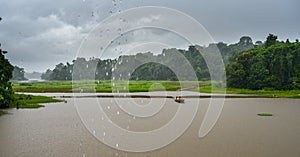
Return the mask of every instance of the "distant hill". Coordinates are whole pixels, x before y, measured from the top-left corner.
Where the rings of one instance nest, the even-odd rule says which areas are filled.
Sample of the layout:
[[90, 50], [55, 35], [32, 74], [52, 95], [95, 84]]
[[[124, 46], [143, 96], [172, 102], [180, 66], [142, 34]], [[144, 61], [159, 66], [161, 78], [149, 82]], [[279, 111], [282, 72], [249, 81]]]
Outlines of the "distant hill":
[[34, 79], [37, 80], [41, 79], [41, 77], [42, 73], [36, 72], [29, 73], [25, 72], [24, 76], [28, 79], [30, 80]]

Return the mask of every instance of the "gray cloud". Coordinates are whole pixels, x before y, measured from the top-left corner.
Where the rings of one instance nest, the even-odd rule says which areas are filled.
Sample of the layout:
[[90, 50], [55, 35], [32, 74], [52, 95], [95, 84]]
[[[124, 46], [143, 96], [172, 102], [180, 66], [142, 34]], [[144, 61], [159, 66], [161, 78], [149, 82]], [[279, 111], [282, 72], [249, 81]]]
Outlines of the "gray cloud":
[[[180, 0], [165, 1], [159, 0], [111, 0], [82, 0], [68, 1], [46, 0], [42, 1], [38, 0], [10, 0], [0, 2], [0, 15], [3, 19], [0, 23], [0, 41], [2, 44], [2, 48], [10, 52], [6, 55], [12, 63], [25, 68], [26, 71], [43, 71], [49, 68], [53, 68], [57, 63], [62, 62], [71, 61], [76, 58], [76, 53], [83, 39], [99, 22], [113, 14], [123, 10], [135, 7], [148, 5], [161, 6], [173, 8], [186, 13], [194, 18], [205, 27], [216, 41], [224, 41], [228, 43], [235, 42], [243, 35], [249, 35], [255, 40], [264, 40], [268, 33], [273, 33], [277, 35], [283, 40], [287, 38], [293, 40], [300, 37], [300, 22], [299, 18], [300, 12], [298, 8], [300, 4], [299, 0], [288, 0], [284, 1], [280, 0], [231, 0], [223, 1], [213, 0], [209, 1], [197, 0], [188, 0], [184, 1]], [[149, 38], [161, 38], [161, 40], [174, 39], [170, 33], [153, 30], [146, 33]], [[139, 44], [143, 39], [136, 36], [126, 43], [128, 47]], [[152, 49], [148, 44], [147, 49]], [[146, 23], [150, 19], [144, 19]]]

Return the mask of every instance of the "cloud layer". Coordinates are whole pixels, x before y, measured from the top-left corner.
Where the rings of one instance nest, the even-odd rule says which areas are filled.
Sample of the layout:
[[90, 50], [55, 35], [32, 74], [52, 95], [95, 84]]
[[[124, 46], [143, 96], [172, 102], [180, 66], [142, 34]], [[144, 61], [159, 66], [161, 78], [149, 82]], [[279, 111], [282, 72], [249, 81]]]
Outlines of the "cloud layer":
[[[290, 38], [291, 41], [300, 37], [299, 27], [300, 29], [299, 10], [300, 2], [296, 0], [288, 0], [284, 1], [274, 0], [262, 0], [245, 1], [237, 0], [221, 1], [175, 0], [171, 1], [151, 0], [146, 0], [142, 1], [138, 0], [82, 0], [68, 1], [46, 0], [42, 1], [38, 0], [10, 0], [0, 2], [0, 15], [3, 19], [0, 23], [0, 41], [2, 44], [2, 48], [10, 52], [6, 55], [12, 63], [19, 66], [24, 67], [26, 71], [44, 71], [48, 68], [52, 68], [60, 62], [72, 61], [75, 57], [80, 44], [91, 30], [101, 21], [110, 16], [124, 10], [135, 7], [148, 5], [161, 6], [177, 9], [188, 14], [202, 24], [209, 32], [216, 41], [235, 42], [243, 35], [249, 35], [258, 40], [263, 40], [268, 33], [273, 33], [279, 36], [280, 39]], [[135, 45], [144, 40], [143, 36], [164, 40], [171, 39], [177, 39], [168, 32], [153, 30], [137, 31], [133, 32], [134, 36], [128, 38], [126, 43], [128, 47]], [[158, 15], [151, 18], [140, 19], [140, 22], [150, 22], [161, 17]], [[151, 50], [155, 44], [151, 47], [151, 45], [144, 45], [144, 48]], [[137, 48], [138, 52], [143, 49]], [[181, 45], [177, 47], [183, 47], [186, 45]], [[160, 45], [162, 49], [165, 46]]]

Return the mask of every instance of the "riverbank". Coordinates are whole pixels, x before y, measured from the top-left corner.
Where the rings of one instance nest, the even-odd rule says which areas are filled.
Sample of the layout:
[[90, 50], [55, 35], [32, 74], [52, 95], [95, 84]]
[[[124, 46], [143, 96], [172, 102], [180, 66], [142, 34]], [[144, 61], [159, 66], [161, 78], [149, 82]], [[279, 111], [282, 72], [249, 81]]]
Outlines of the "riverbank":
[[[45, 96], [30, 95], [24, 94], [14, 94], [14, 96], [15, 102], [8, 107], [11, 108], [26, 109], [31, 109], [43, 107], [45, 106], [40, 103], [62, 102], [64, 100], [55, 99], [51, 97]], [[6, 114], [7, 114], [7, 112], [3, 110], [0, 110], [0, 116]]]
[[229, 88], [225, 88], [227, 89], [221, 88], [217, 88], [212, 91], [212, 87], [210, 86], [207, 86], [199, 88], [195, 91], [197, 91], [205, 93], [215, 93], [224, 94], [226, 90], [226, 94], [240, 94], [255, 95], [259, 95], [263, 97], [270, 98], [300, 98], [300, 90], [275, 90], [271, 89], [253, 90], [247, 89]]
[[[112, 88], [112, 81], [108, 80], [103, 81], [83, 81], [77, 82], [73, 84], [72, 81], [62, 81], [40, 82], [20, 82], [22, 83], [14, 82], [13, 85], [13, 89], [15, 92], [38, 93], [67, 93], [78, 92], [105, 93], [109, 93], [116, 92], [114, 88]], [[219, 87], [212, 90], [211, 81], [199, 81], [198, 84], [199, 88], [192, 86], [196, 83], [191, 81], [191, 88], [184, 89], [190, 91], [195, 91], [203, 93], [210, 93], [227, 94], [236, 94], [259, 95], [259, 97], [274, 98], [300, 98], [300, 90], [275, 90], [271, 89], [255, 90], [246, 89], [226, 88], [222, 88], [221, 84], [214, 83], [214, 86]], [[138, 92], [161, 91], [174, 91], [181, 90], [181, 86], [179, 81], [130, 81], [128, 85], [126, 81], [119, 81], [117, 85], [121, 87], [118, 88], [118, 92]], [[87, 90], [81, 87], [86, 87], [90, 89]]]

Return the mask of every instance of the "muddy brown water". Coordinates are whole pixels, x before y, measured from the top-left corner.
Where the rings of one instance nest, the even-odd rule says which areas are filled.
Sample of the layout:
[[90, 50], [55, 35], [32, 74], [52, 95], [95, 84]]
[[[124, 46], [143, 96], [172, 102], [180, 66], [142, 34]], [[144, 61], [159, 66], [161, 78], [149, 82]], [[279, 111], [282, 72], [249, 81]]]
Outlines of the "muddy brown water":
[[[287, 99], [279, 98], [275, 99], [265, 98], [244, 98], [226, 99], [223, 110], [219, 119], [213, 129], [203, 138], [198, 138], [198, 131], [209, 103], [209, 99], [196, 99], [200, 101], [198, 111], [191, 125], [182, 136], [167, 146], [157, 150], [141, 153], [135, 153], [120, 151], [112, 148], [102, 143], [90, 133], [82, 122], [78, 114], [72, 98], [67, 98], [67, 103], [49, 103], [45, 105], [46, 107], [38, 109], [11, 109], [7, 111], [10, 113], [0, 117], [0, 156], [6, 157], [25, 156], [31, 157], [50, 156], [77, 156], [81, 157], [96, 156], [106, 157], [115, 156], [121, 156], [148, 157], [152, 156], [175, 157], [189, 156], [194, 157], [202, 156], [207, 157], [264, 157], [268, 156], [277, 157], [300, 157], [300, 99]], [[98, 98], [98, 101], [107, 106], [111, 106], [110, 111], [107, 113], [113, 122], [123, 128], [134, 131], [149, 131], [160, 127], [167, 123], [174, 115], [180, 104], [175, 104], [172, 99], [164, 101], [165, 106], [160, 110], [159, 114], [154, 115], [151, 119], [140, 118], [132, 119], [129, 125], [127, 120], [130, 116], [123, 113], [123, 111], [114, 114], [117, 108], [111, 98]], [[88, 104], [97, 98], [77, 98], [79, 102]], [[138, 98], [133, 100], [140, 104], [146, 104], [151, 100], [142, 98]], [[265, 112], [274, 114], [272, 117], [260, 117], [256, 114]], [[195, 98], [186, 101], [194, 102]]]

